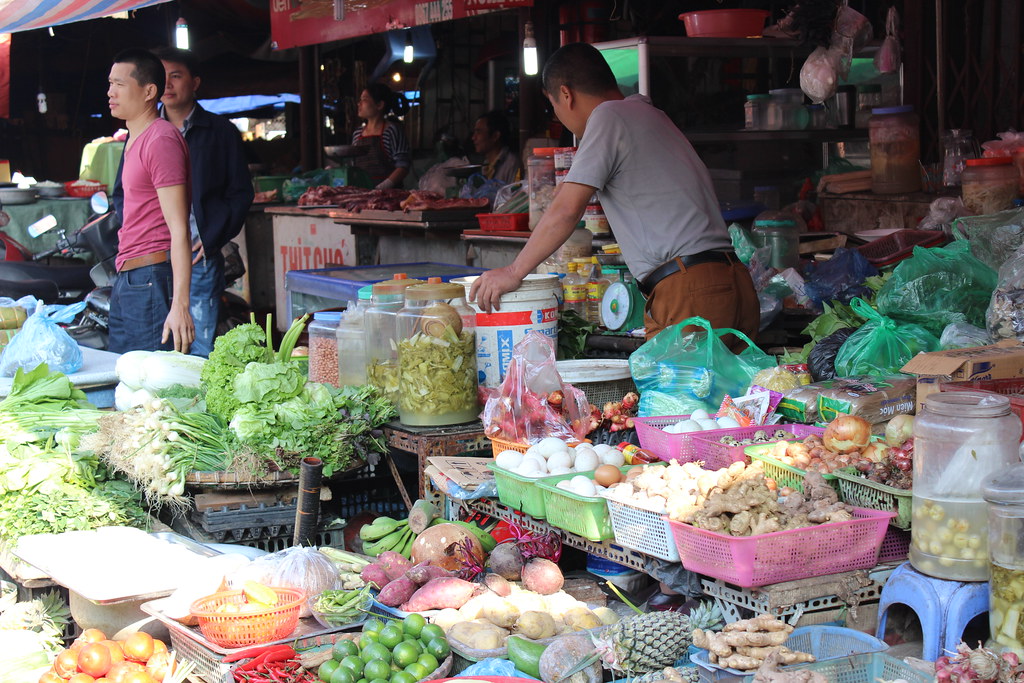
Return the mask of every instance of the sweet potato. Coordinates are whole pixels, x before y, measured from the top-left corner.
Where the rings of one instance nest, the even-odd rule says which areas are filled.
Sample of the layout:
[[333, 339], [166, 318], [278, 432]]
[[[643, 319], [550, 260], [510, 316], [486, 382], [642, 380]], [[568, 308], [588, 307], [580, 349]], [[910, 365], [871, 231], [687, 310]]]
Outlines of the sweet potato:
[[376, 563], [380, 565], [390, 580], [394, 580], [403, 576], [412, 566], [408, 559], [398, 553], [391, 551], [384, 551], [378, 555]]
[[[401, 577], [388, 583], [380, 592], [377, 599], [383, 604], [390, 607], [396, 607], [408, 601], [417, 591], [417, 586], [412, 580], [405, 577]], [[420, 611], [418, 610], [409, 610], [412, 611]]]
[[404, 575], [414, 581], [417, 585], [422, 586], [432, 579], [450, 576], [450, 572], [442, 568], [430, 564], [426, 562], [422, 562], [410, 568]]
[[400, 605], [402, 610], [408, 612], [420, 612], [425, 610], [451, 608], [458, 609], [470, 599], [478, 589], [478, 584], [473, 583], [453, 577], [439, 577], [431, 580], [414, 592], [405, 604]]
[[390, 580], [383, 568], [378, 563], [372, 563], [365, 566], [361, 571], [360, 575], [364, 582], [376, 585], [378, 589], [384, 588], [390, 581]]

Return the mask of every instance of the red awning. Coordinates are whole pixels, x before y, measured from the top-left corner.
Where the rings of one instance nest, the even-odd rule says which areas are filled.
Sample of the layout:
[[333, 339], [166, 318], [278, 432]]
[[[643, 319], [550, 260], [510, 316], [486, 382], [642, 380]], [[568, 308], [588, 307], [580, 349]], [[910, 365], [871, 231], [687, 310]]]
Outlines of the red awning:
[[6, 0], [0, 0], [0, 33], [8, 33], [36, 29], [73, 22], [101, 18], [117, 13], [160, 4], [168, 0]]

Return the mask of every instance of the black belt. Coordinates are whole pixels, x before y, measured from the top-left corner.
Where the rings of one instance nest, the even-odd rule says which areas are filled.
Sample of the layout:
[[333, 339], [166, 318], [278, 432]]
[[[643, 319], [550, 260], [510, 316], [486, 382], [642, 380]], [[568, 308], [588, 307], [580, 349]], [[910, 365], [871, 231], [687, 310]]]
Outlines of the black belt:
[[669, 276], [680, 271], [680, 262], [684, 268], [687, 268], [704, 263], [714, 262], [731, 263], [738, 260], [733, 251], [708, 250], [700, 253], [675, 258], [655, 268], [646, 278], [639, 282], [639, 289], [645, 296], [649, 296], [659, 282]]

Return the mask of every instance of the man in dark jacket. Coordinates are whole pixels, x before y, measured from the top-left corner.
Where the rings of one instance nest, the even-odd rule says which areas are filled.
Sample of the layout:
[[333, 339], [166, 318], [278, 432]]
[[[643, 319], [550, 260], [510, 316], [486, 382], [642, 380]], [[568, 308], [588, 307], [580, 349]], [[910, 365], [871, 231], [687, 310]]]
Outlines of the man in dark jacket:
[[[194, 355], [208, 356], [213, 346], [222, 295], [225, 288], [223, 247], [241, 231], [254, 194], [239, 131], [227, 118], [206, 111], [196, 100], [195, 94], [201, 82], [195, 59], [189, 52], [173, 48], [161, 48], [153, 51], [163, 64], [166, 72], [166, 85], [162, 101], [161, 115], [181, 131], [189, 147], [192, 184], [191, 188], [192, 202], [190, 221], [192, 235], [193, 257], [190, 310], [195, 326], [195, 339], [190, 350]], [[114, 202], [120, 211], [120, 169], [114, 192]]]

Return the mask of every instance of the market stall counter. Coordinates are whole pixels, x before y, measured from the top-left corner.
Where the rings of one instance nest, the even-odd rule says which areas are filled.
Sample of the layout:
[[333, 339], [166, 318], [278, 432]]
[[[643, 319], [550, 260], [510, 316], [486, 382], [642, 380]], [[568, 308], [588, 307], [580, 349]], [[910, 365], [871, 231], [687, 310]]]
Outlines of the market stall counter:
[[[115, 366], [120, 354], [81, 346], [83, 365], [79, 371], [68, 375], [72, 383], [78, 388], [84, 391], [88, 400], [98, 408], [112, 408], [114, 404], [114, 388], [118, 381], [115, 371]], [[0, 377], [0, 399], [8, 395], [12, 385], [12, 378]]]
[[[1, 229], [33, 253], [38, 253], [55, 247], [63, 230], [69, 235], [87, 223], [92, 216], [89, 199], [83, 198], [63, 197], [51, 199], [39, 199], [32, 203], [15, 205], [3, 204], [2, 209], [10, 218], [10, 222]], [[56, 220], [57, 229], [47, 231], [34, 238], [28, 234], [27, 228], [35, 222], [51, 214]]]

